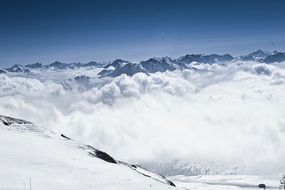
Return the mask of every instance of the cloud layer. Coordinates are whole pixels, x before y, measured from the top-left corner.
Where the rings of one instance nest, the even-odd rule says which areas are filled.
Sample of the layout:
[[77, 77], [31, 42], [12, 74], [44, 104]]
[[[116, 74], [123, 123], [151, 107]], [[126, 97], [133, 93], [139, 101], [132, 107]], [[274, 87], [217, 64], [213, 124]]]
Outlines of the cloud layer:
[[[182, 159], [190, 162], [205, 161], [212, 161], [230, 165], [242, 165], [247, 173], [265, 172], [279, 172], [284, 170], [285, 144], [285, 71], [281, 66], [239, 62], [229, 66], [211, 65], [197, 65], [198, 71], [188, 70], [160, 73], [156, 73], [149, 76], [142, 74], [137, 74], [131, 77], [124, 75], [111, 79], [90, 78], [85, 81], [69, 81], [70, 88], [65, 88], [62, 82], [54, 80], [39, 80], [35, 78], [15, 77], [0, 75], [0, 113], [6, 115], [22, 118], [56, 131], [62, 132], [71, 137], [91, 144], [108, 152], [118, 158], [128, 161], [154, 162], [158, 160], [165, 161], [176, 159]], [[78, 88], [88, 82], [87, 88]]]

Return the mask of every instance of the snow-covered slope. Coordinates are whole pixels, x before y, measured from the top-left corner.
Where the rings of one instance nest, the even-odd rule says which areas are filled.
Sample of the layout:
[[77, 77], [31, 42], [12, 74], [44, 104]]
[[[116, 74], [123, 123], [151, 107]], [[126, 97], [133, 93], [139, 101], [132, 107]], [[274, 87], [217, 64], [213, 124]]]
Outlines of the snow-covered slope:
[[233, 190], [246, 189], [250, 190], [254, 189], [259, 190], [257, 189], [262, 189], [264, 188], [259, 188], [260, 183], [265, 185], [267, 189], [278, 189], [282, 175], [277, 174], [275, 175], [266, 175], [262, 176], [254, 175], [212, 175], [187, 176], [179, 175], [171, 177], [171, 181], [172, 180], [178, 185], [176, 186], [182, 187], [186, 189], [205, 190], [211, 189], [212, 190], [218, 190], [222, 189]]
[[102, 190], [107, 189], [142, 189], [173, 189], [174, 184], [162, 176], [125, 163], [116, 160], [106, 153], [92, 147], [73, 140], [63, 135], [60, 135], [26, 121], [0, 115], [0, 184], [0, 188], [17, 189], [23, 189], [28, 188], [30, 177], [32, 182], [32, 189], [51, 190], [79, 190], [98, 189]]
[[205, 190], [206, 189], [217, 190], [224, 189], [231, 190], [246, 189], [250, 190], [257, 189], [255, 190], [261, 189], [263, 188], [259, 188], [260, 183], [265, 185], [267, 189], [278, 189], [281, 177], [282, 175], [268, 175], [264, 176], [252, 175], [207, 175], [191, 176], [187, 176], [179, 175], [171, 177], [171, 181], [172, 179], [179, 187], [187, 189]]

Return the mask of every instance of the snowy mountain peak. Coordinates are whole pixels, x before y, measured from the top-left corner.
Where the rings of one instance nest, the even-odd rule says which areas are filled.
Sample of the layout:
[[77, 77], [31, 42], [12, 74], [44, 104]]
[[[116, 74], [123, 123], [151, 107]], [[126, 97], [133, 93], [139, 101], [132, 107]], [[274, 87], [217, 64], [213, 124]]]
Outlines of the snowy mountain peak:
[[36, 63], [32, 64], [26, 65], [27, 68], [33, 69], [37, 69], [43, 67], [43, 64], [41, 63]]
[[255, 58], [263, 58], [267, 56], [268, 55], [270, 54], [267, 52], [261, 51], [263, 50], [258, 49], [258, 50], [247, 55], [250, 56], [251, 56]]
[[233, 60], [234, 58], [229, 54], [220, 55], [216, 54], [205, 55], [203, 54], [188, 54], [184, 56], [183, 56], [178, 59], [178, 62], [181, 62], [185, 64], [191, 64], [192, 62], [196, 62], [210, 64], [222, 62], [228, 62]]
[[65, 69], [66, 68], [66, 64], [64, 63], [58, 62], [60, 61], [56, 61], [47, 66], [58, 69]]
[[16, 64], [11, 67], [6, 69], [7, 71], [12, 72], [23, 72], [24, 71], [24, 67], [21, 65]]
[[117, 59], [113, 61], [103, 67], [105, 69], [112, 69], [123, 66], [126, 64], [130, 63], [131, 62], [127, 61], [121, 59]]
[[238, 59], [245, 61], [261, 61], [265, 58], [271, 54], [269, 52], [265, 52], [259, 49], [258, 50], [248, 54], [249, 55], [240, 56], [240, 58]]
[[175, 70], [175, 67], [173, 65], [174, 61], [167, 57], [164, 57], [160, 58], [152, 58], [146, 61], [142, 61], [141, 63], [142, 67], [150, 73], [160, 72], [171, 71]]

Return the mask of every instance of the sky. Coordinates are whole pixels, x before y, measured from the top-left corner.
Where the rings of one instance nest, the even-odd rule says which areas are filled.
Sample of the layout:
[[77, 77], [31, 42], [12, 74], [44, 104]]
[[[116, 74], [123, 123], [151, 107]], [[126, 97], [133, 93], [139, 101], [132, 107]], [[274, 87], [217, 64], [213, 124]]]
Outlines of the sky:
[[156, 56], [167, 56], [176, 57], [191, 53], [230, 53], [234, 55], [242, 55], [258, 49], [285, 51], [285, 0], [270, 1], [260, 0], [235, 1], [217, 0], [182, 0], [178, 1], [156, 0], [123, 0], [119, 1], [105, 0], [84, 0], [80, 1], [66, 0], [39, 0], [35, 1], [29, 0], [1, 0], [0, 13], [0, 67], [5, 67], [15, 64], [28, 64], [39, 62], [46, 64], [56, 61], [72, 62], [107, 61], [119, 58], [137, 61]]

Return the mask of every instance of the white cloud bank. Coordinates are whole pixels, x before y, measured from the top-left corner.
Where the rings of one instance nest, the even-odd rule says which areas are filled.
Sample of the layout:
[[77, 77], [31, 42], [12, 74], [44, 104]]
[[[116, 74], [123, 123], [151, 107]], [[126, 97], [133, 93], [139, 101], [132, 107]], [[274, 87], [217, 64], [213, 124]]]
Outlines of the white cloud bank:
[[142, 74], [137, 74], [132, 77], [122, 76], [112, 79], [91, 79], [92, 87], [83, 91], [64, 89], [62, 85], [50, 80], [42, 81], [20, 77], [8, 77], [0, 74], [0, 113], [28, 120], [53, 130], [61, 132], [75, 139], [91, 144], [108, 152], [118, 158], [128, 161], [150, 161], [180, 159], [194, 161], [206, 160], [233, 165], [242, 165], [247, 173], [265, 172], [279, 172], [285, 169], [285, 70], [281, 67], [262, 64], [253, 65], [235, 64], [229, 67], [215, 66], [210, 66], [199, 71], [179, 71], [153, 74], [149, 76]]

